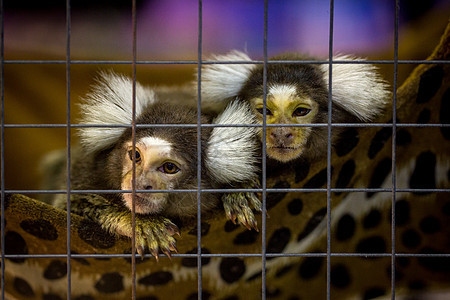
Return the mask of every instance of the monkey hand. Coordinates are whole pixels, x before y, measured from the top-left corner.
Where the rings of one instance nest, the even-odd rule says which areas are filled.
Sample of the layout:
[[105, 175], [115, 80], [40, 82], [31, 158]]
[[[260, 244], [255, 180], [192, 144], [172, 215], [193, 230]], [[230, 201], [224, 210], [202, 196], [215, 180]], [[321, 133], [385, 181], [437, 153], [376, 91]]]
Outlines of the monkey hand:
[[[252, 208], [258, 211], [262, 211], [262, 205], [260, 201], [254, 192], [239, 192], [235, 193], [227, 193], [222, 196], [222, 200], [227, 218], [231, 220], [234, 224], [239, 223], [246, 227], [247, 229], [251, 230], [252, 228], [259, 232], [257, 222]], [[243, 185], [243, 188], [259, 188], [259, 182], [255, 181]]]
[[[173, 236], [176, 234], [180, 235], [178, 227], [167, 218], [160, 216], [135, 214], [135, 244], [136, 250], [142, 257], [144, 254], [144, 248], [147, 246], [151, 254], [157, 259], [159, 258], [159, 251], [160, 251], [170, 257], [171, 251], [177, 252], [176, 241]], [[118, 219], [114, 226], [117, 233], [132, 238], [132, 216], [130, 213], [124, 215]]]
[[[71, 212], [88, 217], [101, 225], [102, 228], [111, 233], [129, 237], [132, 238], [132, 214], [128, 209], [97, 194], [73, 194], [71, 198]], [[176, 241], [173, 236], [180, 233], [178, 227], [167, 218], [162, 216], [135, 214], [135, 240], [136, 250], [142, 257], [144, 254], [144, 248], [147, 246], [151, 254], [157, 258], [160, 251], [170, 257], [171, 251], [177, 252], [176, 245]]]

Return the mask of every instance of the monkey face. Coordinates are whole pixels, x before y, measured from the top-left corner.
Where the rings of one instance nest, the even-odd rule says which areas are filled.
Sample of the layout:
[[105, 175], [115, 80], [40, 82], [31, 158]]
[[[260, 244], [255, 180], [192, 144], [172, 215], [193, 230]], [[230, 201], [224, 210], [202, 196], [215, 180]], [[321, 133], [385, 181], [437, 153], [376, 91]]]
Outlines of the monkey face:
[[[290, 85], [273, 85], [268, 88], [266, 108], [266, 124], [307, 124], [312, 123], [319, 110], [319, 105], [308, 96], [298, 95], [295, 87]], [[266, 145], [268, 158], [269, 157], [282, 162], [288, 162], [301, 156], [311, 131], [311, 127], [278, 127], [267, 127], [266, 132]], [[262, 124], [263, 121], [263, 97], [257, 97], [250, 101], [254, 111]], [[260, 135], [262, 141], [262, 129]]]
[[[151, 137], [145, 137], [136, 142], [135, 153], [135, 189], [151, 191], [158, 190], [171, 190], [176, 188], [179, 182], [183, 177], [186, 164], [181, 158], [175, 155], [171, 144], [163, 139]], [[168, 200], [168, 193], [135, 193], [135, 209], [136, 213], [145, 214], [159, 213], [165, 211], [171, 204]], [[132, 142], [130, 141], [124, 145], [122, 179], [121, 190], [132, 190], [133, 170], [133, 153]], [[125, 205], [131, 210], [132, 204], [132, 193], [123, 193]]]

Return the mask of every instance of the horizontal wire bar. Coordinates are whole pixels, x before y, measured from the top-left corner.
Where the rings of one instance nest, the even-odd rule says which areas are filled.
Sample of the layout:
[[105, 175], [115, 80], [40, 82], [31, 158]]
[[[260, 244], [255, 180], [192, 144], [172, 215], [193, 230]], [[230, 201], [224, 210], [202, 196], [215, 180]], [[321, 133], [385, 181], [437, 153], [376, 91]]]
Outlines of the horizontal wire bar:
[[[195, 193], [199, 191], [205, 193], [213, 193], [236, 192], [261, 192], [263, 189], [199, 189], [201, 190], [193, 189], [184, 189], [182, 190], [136, 190], [137, 193], [185, 193], [183, 192]], [[47, 194], [64, 194], [68, 192], [64, 190], [5, 190], [5, 193], [10, 194], [24, 194], [28, 193]], [[132, 190], [70, 190], [70, 194], [83, 194], [96, 193], [100, 194], [107, 193], [132, 193]], [[292, 189], [296, 191], [319, 192], [326, 192], [326, 188], [320, 189], [315, 189]], [[287, 189], [266, 189], [266, 191], [273, 192], [285, 192]], [[376, 191], [392, 191], [389, 189], [376, 189]]]
[[[136, 190], [136, 193], [195, 193], [199, 191], [203, 193], [226, 193], [231, 192], [235, 193], [246, 192], [263, 192], [263, 191], [276, 193], [301, 192], [326, 192], [328, 188], [284, 188], [252, 189], [233, 189], [189, 189], [167, 190]], [[392, 192], [393, 188], [331, 188], [330, 192]], [[67, 190], [5, 190], [4, 192], [8, 194], [24, 194], [28, 193], [45, 194], [66, 194]], [[132, 190], [77, 190], [71, 189], [70, 194], [90, 194], [94, 193], [98, 194], [115, 193], [132, 193]], [[424, 193], [437, 192], [450, 192], [450, 188], [421, 189], [403, 188], [396, 188], [395, 191], [398, 192]]]
[[[25, 258], [66, 258], [68, 254], [5, 254], [4, 257], [12, 259]], [[334, 257], [361, 257], [365, 258], [370, 257], [391, 257], [393, 253], [343, 253], [331, 252], [330, 255]], [[315, 253], [266, 253], [265, 256], [270, 257], [326, 257], [327, 253], [313, 252]], [[261, 257], [262, 253], [201, 253], [202, 257], [216, 258], [217, 257]], [[124, 254], [72, 254], [69, 255], [73, 258], [131, 258], [132, 253]], [[395, 257], [417, 257], [450, 258], [450, 253], [395, 253]], [[198, 254], [187, 254], [175, 253], [170, 255], [171, 257], [192, 258], [197, 258]], [[153, 258], [153, 256], [145, 253], [144, 258]], [[163, 257], [168, 255], [162, 254], [158, 256]], [[139, 253], [134, 256], [140, 257]]]
[[[71, 60], [69, 64], [110, 64], [131, 65], [133, 61], [124, 60]], [[7, 60], [3, 63], [8, 64], [66, 64], [66, 60]], [[159, 65], [164, 64], [183, 64], [181, 65], [188, 64], [197, 65], [198, 61], [193, 61], [187, 60], [189, 61], [139, 61], [135, 63], [140, 64], [155, 64]]]
[[[4, 128], [66, 128], [68, 124], [5, 124]], [[392, 123], [332, 123], [330, 127], [393, 127]], [[113, 124], [102, 125], [98, 124], [70, 124], [70, 128], [131, 128], [131, 125]], [[191, 128], [197, 128], [198, 125], [194, 124], [136, 124], [136, 128], [148, 128], [171, 127], [184, 128], [182, 127]], [[263, 124], [201, 124], [200, 127], [211, 128], [219, 127], [223, 128], [250, 127], [263, 127]], [[328, 123], [312, 123], [310, 124], [267, 124], [266, 127], [328, 127]], [[450, 127], [450, 124], [437, 123], [431, 124], [398, 123], [394, 126], [399, 127]]]
[[[391, 60], [354, 60], [350, 61], [336, 60], [332, 60], [333, 64], [392, 64], [396, 63], [401, 64], [446, 64], [450, 63], [450, 60], [401, 60], [397, 61]], [[71, 60], [69, 64], [120, 64], [131, 65], [133, 61], [123, 60]], [[66, 64], [67, 60], [5, 60], [4, 64]], [[153, 64], [158, 65], [177, 64], [184, 65], [188, 64], [197, 65], [199, 61], [195, 60], [183, 60], [179, 61], [173, 60], [149, 61], [142, 60], [144, 61], [136, 61], [136, 64]], [[326, 60], [271, 60], [269, 59], [268, 64], [327, 64], [330, 62]], [[259, 60], [243, 61], [212, 61], [206, 60], [201, 62], [204, 64], [262, 64], [265, 62]]]
[[[388, 60], [332, 60], [332, 64], [393, 64], [397, 62], [401, 64], [436, 64], [443, 63], [445, 64], [450, 63], [450, 60], [402, 60], [400, 61]], [[270, 64], [329, 64], [329, 60], [268, 60], [267, 63]], [[264, 64], [264, 61], [255, 60], [247, 61], [241, 60], [243, 61], [203, 61], [202, 64]]]

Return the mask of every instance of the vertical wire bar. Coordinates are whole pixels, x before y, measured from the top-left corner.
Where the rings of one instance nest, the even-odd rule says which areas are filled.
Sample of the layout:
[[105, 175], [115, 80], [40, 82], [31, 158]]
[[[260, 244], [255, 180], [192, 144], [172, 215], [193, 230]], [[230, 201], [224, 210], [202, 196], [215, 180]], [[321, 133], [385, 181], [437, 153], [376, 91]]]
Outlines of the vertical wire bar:
[[4, 165], [5, 161], [4, 156], [4, 121], [4, 55], [4, 13], [3, 0], [0, 0], [0, 56], [1, 61], [0, 64], [0, 79], [1, 115], [1, 163], [1, 173], [0, 177], [1, 183], [1, 217], [0, 215], [1, 223], [0, 227], [1, 233], [1, 300], [5, 299], [5, 257], [4, 259], [5, 251], [5, 188]]
[[395, 234], [395, 214], [396, 192], [396, 138], [397, 112], [396, 108], [397, 98], [396, 92], [397, 88], [398, 57], [398, 38], [399, 16], [399, 11], [400, 7], [399, 0], [395, 0], [395, 14], [394, 37], [394, 67], [393, 90], [393, 99], [392, 138], [392, 192], [391, 225], [391, 250], [392, 254], [391, 259], [391, 283], [392, 299], [395, 299], [395, 263], [396, 259], [395, 255], [396, 251]]
[[71, 51], [70, 53], [71, 45], [71, 6], [70, 0], [66, 0], [66, 82], [67, 104], [67, 120], [66, 138], [67, 152], [67, 194], [67, 299], [71, 300], [71, 231], [70, 233], [71, 224], [71, 175], [70, 177], [71, 169], [71, 92], [70, 94], [71, 82], [70, 72], [71, 70]]
[[198, 0], [198, 5], [198, 66], [198, 91], [197, 114], [197, 254], [198, 288], [198, 299], [201, 300], [202, 298], [202, 264], [201, 259], [202, 255], [201, 246], [201, 181], [201, 160], [202, 156], [201, 149], [201, 78], [202, 56], [202, 0]]
[[263, 135], [262, 144], [262, 233], [261, 237], [262, 243], [262, 251], [261, 255], [262, 263], [262, 287], [261, 285], [262, 293], [262, 299], [266, 299], [266, 187], [267, 189], [266, 182], [266, 134], [266, 119], [267, 111], [266, 113], [267, 101], [267, 76], [268, 54], [267, 46], [268, 26], [268, 0], [264, 0], [264, 15], [263, 48], [264, 54], [263, 77], [263, 118], [262, 137]]
[[331, 128], [332, 120], [332, 78], [333, 56], [334, 13], [334, 1], [330, 0], [330, 4], [329, 9], [330, 13], [329, 36], [329, 73], [328, 84], [329, 88], [328, 103], [328, 132], [327, 141], [328, 139], [327, 148], [327, 300], [331, 299], [331, 231], [331, 140], [332, 126]]
[[131, 273], [132, 281], [132, 300], [136, 299], [136, 261], [135, 226], [135, 208], [136, 182], [136, 58], [137, 54], [136, 39], [136, 24], [137, 26], [136, 17], [136, 0], [132, 0], [132, 68], [132, 135], [132, 154], [133, 158], [132, 165], [132, 207], [131, 211], [132, 217], [132, 253], [131, 257], [132, 267]]

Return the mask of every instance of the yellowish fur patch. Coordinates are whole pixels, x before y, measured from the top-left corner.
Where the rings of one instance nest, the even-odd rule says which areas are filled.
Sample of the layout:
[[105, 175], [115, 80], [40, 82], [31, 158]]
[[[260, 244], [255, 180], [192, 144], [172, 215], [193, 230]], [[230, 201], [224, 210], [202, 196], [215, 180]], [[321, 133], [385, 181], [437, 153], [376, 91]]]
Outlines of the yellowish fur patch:
[[[294, 86], [290, 85], [271, 85], [268, 90], [266, 109], [266, 124], [307, 124], [311, 123], [319, 108], [317, 103], [310, 98], [306, 96], [299, 95]], [[266, 137], [267, 155], [279, 161], [286, 162], [294, 159], [300, 156], [311, 131], [311, 127], [268, 127], [266, 131]], [[260, 122], [264, 122], [262, 114], [264, 107], [262, 98], [255, 98], [251, 100], [252, 107]], [[300, 115], [297, 114], [298, 109], [310, 110], [306, 115]], [[262, 129], [259, 134], [262, 141]]]

